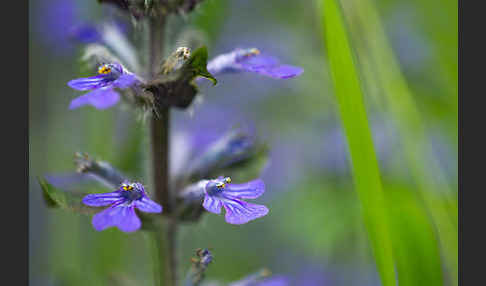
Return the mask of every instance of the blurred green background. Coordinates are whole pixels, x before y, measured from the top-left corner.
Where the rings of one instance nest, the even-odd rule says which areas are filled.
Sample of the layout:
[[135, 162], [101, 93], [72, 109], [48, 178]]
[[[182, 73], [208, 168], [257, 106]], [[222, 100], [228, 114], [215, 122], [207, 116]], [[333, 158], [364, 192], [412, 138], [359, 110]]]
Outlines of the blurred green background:
[[[400, 285], [457, 285], [457, 1], [356, 0], [295, 1], [291, 0], [206, 0], [190, 15], [170, 20], [172, 31], [198, 32], [208, 47], [210, 58], [238, 47], [255, 47], [280, 58], [282, 62], [303, 67], [305, 71], [300, 77], [282, 82], [252, 74], [225, 75], [218, 78], [219, 86], [201, 85], [202, 101], [189, 111], [173, 111], [172, 132], [207, 129], [218, 132], [250, 121], [271, 147], [270, 161], [262, 176], [267, 186], [266, 194], [257, 202], [266, 204], [271, 211], [267, 216], [242, 226], [227, 225], [222, 216], [207, 215], [197, 224], [183, 226], [180, 233], [179, 263], [182, 275], [189, 267], [195, 248], [209, 247], [215, 258], [207, 273], [207, 279], [231, 282], [267, 266], [273, 273], [288, 275], [295, 285], [388, 285], [379, 278], [396, 274]], [[73, 154], [77, 151], [87, 152], [108, 161], [129, 175], [144, 181], [147, 166], [148, 138], [147, 124], [139, 120], [133, 112], [117, 107], [104, 111], [87, 107], [72, 111], [67, 110], [70, 100], [81, 94], [66, 86], [69, 80], [80, 76], [79, 58], [82, 46], [70, 42], [65, 33], [69, 26], [80, 21], [102, 22], [117, 12], [95, 1], [67, 0], [30, 1], [29, 90], [30, 130], [29, 257], [30, 285], [152, 285], [152, 269], [147, 238], [140, 232], [127, 235], [115, 229], [97, 233], [91, 226], [89, 217], [46, 208], [35, 176], [74, 171]], [[353, 87], [353, 82], [362, 87], [353, 94], [362, 99], [374, 148], [366, 143], [367, 123], [344, 106], [338, 91]], [[176, 46], [178, 34], [169, 32], [170, 44]], [[344, 65], [347, 55], [347, 39], [353, 60]], [[376, 189], [368, 178], [377, 174]], [[372, 163], [375, 153], [379, 168], [375, 170]], [[372, 225], [383, 227], [374, 233]], [[358, 129], [346, 128], [346, 122]], [[351, 159], [348, 146], [353, 146]]]

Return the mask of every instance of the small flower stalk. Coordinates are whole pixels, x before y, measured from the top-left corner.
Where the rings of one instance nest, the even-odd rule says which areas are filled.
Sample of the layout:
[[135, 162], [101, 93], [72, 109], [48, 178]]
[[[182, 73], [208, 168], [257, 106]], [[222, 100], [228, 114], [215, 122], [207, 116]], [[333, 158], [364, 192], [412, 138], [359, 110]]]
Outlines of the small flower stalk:
[[191, 262], [192, 264], [190, 269], [186, 277], [185, 281], [184, 286], [197, 286], [201, 284], [205, 277], [205, 272], [209, 265], [213, 260], [213, 254], [206, 248], [202, 249], [200, 248], [196, 250], [196, 257], [191, 258]]

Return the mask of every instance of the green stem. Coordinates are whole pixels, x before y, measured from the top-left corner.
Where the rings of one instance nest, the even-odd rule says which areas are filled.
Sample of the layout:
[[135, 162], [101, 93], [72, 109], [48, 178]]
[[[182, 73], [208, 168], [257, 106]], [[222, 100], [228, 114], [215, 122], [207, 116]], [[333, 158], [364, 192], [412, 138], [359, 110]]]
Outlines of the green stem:
[[[154, 191], [156, 200], [164, 206], [164, 214], [168, 214], [167, 218], [168, 220], [166, 225], [161, 223], [155, 234], [157, 248], [158, 262], [161, 265], [158, 271], [160, 278], [155, 281], [158, 285], [171, 286], [177, 285], [176, 235], [177, 231], [177, 224], [176, 220], [170, 217], [173, 206], [173, 199], [171, 195], [169, 183], [169, 141], [170, 111], [168, 107], [158, 109], [158, 113], [152, 115], [150, 130], [151, 144], [152, 171]], [[157, 73], [162, 61], [163, 56], [165, 17], [154, 17], [149, 19], [149, 50], [148, 73], [150, 78], [154, 78]]]

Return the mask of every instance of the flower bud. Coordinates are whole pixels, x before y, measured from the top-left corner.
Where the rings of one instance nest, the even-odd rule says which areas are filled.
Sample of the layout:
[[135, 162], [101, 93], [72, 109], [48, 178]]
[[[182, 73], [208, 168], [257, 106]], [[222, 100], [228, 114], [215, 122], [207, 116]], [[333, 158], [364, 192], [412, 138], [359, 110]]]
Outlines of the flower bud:
[[195, 179], [203, 178], [224, 168], [250, 158], [255, 152], [257, 148], [254, 138], [250, 135], [239, 130], [232, 130], [208, 147], [206, 151], [192, 162], [188, 173], [190, 178]]
[[107, 162], [94, 160], [86, 153], [81, 153], [77, 152], [75, 155], [75, 162], [77, 166], [77, 172], [82, 173], [89, 174], [102, 183], [111, 188], [115, 188], [122, 184], [126, 179], [122, 174]]

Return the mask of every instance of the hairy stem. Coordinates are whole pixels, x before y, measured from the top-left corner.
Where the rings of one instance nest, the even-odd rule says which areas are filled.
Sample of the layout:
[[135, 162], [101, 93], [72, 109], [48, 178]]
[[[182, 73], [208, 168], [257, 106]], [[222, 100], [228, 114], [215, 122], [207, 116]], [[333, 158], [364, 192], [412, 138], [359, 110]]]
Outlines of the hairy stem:
[[[152, 158], [152, 171], [154, 191], [156, 200], [164, 206], [164, 213], [170, 216], [174, 199], [170, 192], [169, 179], [169, 139], [170, 111], [168, 107], [159, 109], [157, 114], [152, 115], [150, 130]], [[158, 242], [157, 253], [159, 257], [158, 261], [163, 268], [163, 272], [159, 268], [160, 279], [156, 280], [160, 285], [169, 286], [173, 286], [177, 285], [176, 235], [177, 229], [176, 221], [168, 216], [168, 222], [162, 226], [162, 223], [156, 233], [156, 237]], [[149, 20], [149, 50], [148, 73], [152, 79], [155, 76], [162, 62], [164, 41], [165, 18], [159, 17], [154, 17]]]
[[160, 110], [158, 115], [152, 115], [150, 130], [151, 134], [152, 162], [153, 181], [155, 189], [154, 189], [156, 200], [164, 206], [164, 211], [166, 214], [170, 213], [172, 208], [171, 197], [169, 186], [168, 170], [169, 164], [168, 160], [169, 150], [169, 109]]
[[[170, 200], [169, 179], [168, 175], [169, 167], [169, 133], [170, 113], [169, 108], [161, 108], [157, 114], [154, 112], [151, 119], [150, 131], [152, 156], [152, 172], [155, 196], [159, 203], [164, 204], [164, 212], [169, 213], [171, 208]], [[155, 77], [163, 57], [164, 35], [164, 19], [160, 18], [151, 18], [149, 21], [149, 50], [148, 73], [151, 78]]]

